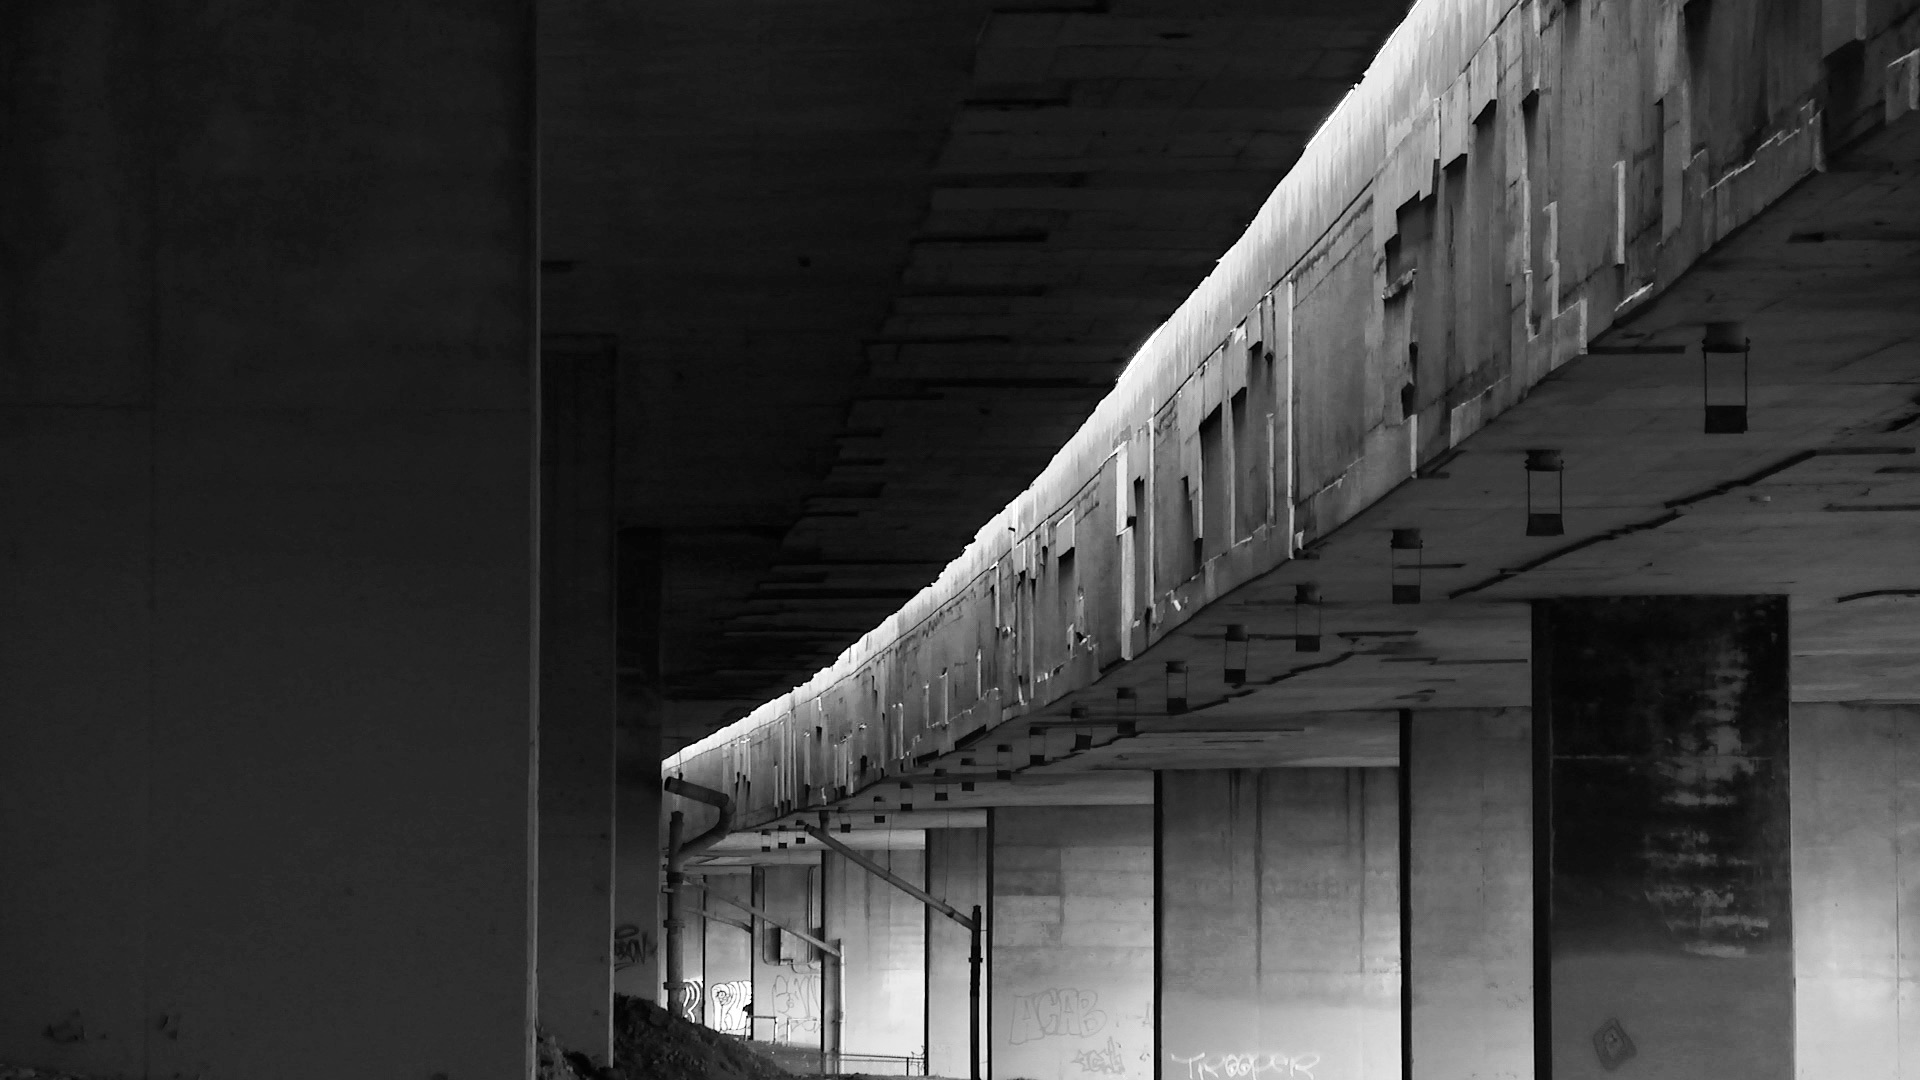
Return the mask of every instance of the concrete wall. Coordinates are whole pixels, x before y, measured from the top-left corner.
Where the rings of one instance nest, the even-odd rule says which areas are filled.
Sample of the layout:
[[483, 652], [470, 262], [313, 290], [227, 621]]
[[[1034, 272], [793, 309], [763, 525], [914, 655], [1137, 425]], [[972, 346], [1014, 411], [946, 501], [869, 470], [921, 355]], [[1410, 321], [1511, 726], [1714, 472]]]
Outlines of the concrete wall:
[[1920, 725], [1920, 704], [1795, 703], [1792, 716], [1793, 840], [1797, 1058], [1795, 1075], [1806, 1080], [1892, 1080], [1920, 1073], [1920, 986], [1916, 986], [1914, 955], [1920, 940], [1920, 905], [1911, 902], [1920, 883], [1920, 859], [1913, 858], [1915, 822], [1920, 820], [1920, 751], [1913, 734]]
[[1310, 1076], [1317, 1080], [1385, 1080], [1400, 1077], [1400, 960], [1397, 769], [1278, 768], [1159, 773], [1159, 1076], [1185, 1079], [1243, 1075]]
[[[753, 1039], [818, 1048], [827, 1014], [822, 1002], [823, 968], [819, 952], [791, 934], [780, 934], [780, 959], [769, 957], [767, 937], [777, 929], [757, 917], [753, 961]], [[811, 930], [821, 927], [820, 867], [804, 865], [769, 865], [754, 871], [755, 904], [785, 924]]]
[[[717, 919], [704, 919], [703, 980], [704, 1003], [701, 1021], [710, 1027], [729, 1034], [745, 1036], [750, 1032], [749, 1016], [753, 1002], [753, 938], [751, 932]], [[751, 903], [752, 876], [746, 873], [705, 875], [704, 908], [722, 917], [751, 923], [751, 917], [745, 912], [713, 898], [717, 894]]]
[[[839, 940], [843, 951], [844, 1009], [841, 1048], [843, 1054], [908, 1057], [925, 1054], [926, 920], [921, 902], [835, 853], [823, 855], [826, 895], [826, 925], [829, 938]], [[875, 862], [912, 883], [925, 877], [925, 852], [918, 850], [882, 850], [868, 854]], [[847, 1071], [883, 1071], [854, 1063]]]
[[222, 4], [27, 0], [0, 13], [0, 59], [10, 147], [0, 186], [0, 520], [0, 1059], [95, 1074], [320, 1080], [366, 1075], [523, 1080], [530, 1056], [534, 252], [530, 4], [404, 0], [352, 8], [306, 0]]
[[[927, 921], [926, 996], [928, 1071], [934, 1076], [965, 1077], [970, 1075], [971, 1028], [969, 1023], [971, 935], [962, 927], [935, 912]], [[926, 836], [926, 890], [966, 913], [979, 904], [984, 915], [987, 909], [987, 868], [989, 845], [987, 828], [928, 830]], [[981, 992], [982, 1066], [984, 1070], [988, 987], [983, 969]]]
[[1525, 709], [1415, 710], [1410, 720], [1406, 763], [1410, 800], [1408, 843], [1410, 922], [1406, 974], [1411, 990], [1410, 1037], [1411, 1080], [1489, 1080], [1533, 1075], [1533, 885], [1530, 711]]
[[1150, 806], [1048, 807], [999, 808], [992, 813], [991, 1076], [1032, 1080], [1079, 1080], [1087, 1073], [1141, 1079], [1153, 1076], [1153, 812]]

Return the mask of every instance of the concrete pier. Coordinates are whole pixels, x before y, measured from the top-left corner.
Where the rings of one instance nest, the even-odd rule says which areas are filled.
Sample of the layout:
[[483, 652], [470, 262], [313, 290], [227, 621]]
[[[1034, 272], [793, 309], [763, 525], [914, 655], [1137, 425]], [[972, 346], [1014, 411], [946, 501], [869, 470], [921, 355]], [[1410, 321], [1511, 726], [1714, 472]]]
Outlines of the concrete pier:
[[538, 979], [540, 1026], [563, 1044], [604, 1065], [612, 1062], [616, 721], [614, 457], [614, 358], [604, 350], [579, 350], [548, 344], [542, 355], [540, 737], [539, 742], [540, 802]]
[[614, 981], [616, 993], [666, 1003], [660, 956], [664, 904], [661, 892], [664, 875], [664, 828], [659, 761], [663, 706], [661, 663], [662, 552], [660, 535], [654, 530], [627, 528], [618, 533], [616, 576], [617, 703], [615, 816]]
[[449, 5], [402, 0], [343, 13], [335, 3], [182, 4], [23, 2], [0, 15], [10, 145], [1, 206], [7, 310], [0, 344], [0, 538], [5, 639], [0, 668], [0, 1060], [104, 1075], [311, 1080], [370, 1075], [525, 1080], [533, 1032], [536, 329], [531, 10], [523, 1]]
[[1852, 1077], [1880, 1080], [1911, 1075], [1916, 1066], [1915, 1036], [1920, 1023], [1913, 957], [1916, 947], [1915, 909], [1904, 900], [1914, 894], [1916, 867], [1911, 858], [1920, 785], [1920, 750], [1913, 735], [1920, 705], [1797, 701], [1793, 706], [1791, 738], [1796, 1067], [1801, 1078]]
[[739, 1036], [749, 1035], [753, 999], [753, 963], [754, 941], [750, 915], [716, 896], [751, 902], [751, 873], [704, 874], [705, 891], [700, 894], [706, 912], [701, 969], [704, 997], [700, 1021], [718, 1031]]
[[1408, 845], [1408, 1058], [1412, 1080], [1445, 1080], [1534, 1075], [1534, 966], [1531, 714], [1527, 709], [1415, 709], [1407, 719]]
[[1551, 599], [1534, 604], [1536, 1073], [1562, 1079], [1603, 1076], [1631, 1061], [1636, 1071], [1655, 1077], [1794, 1077], [1795, 981], [1788, 749], [1788, 635], [1786, 599], [1767, 595]]
[[[841, 944], [844, 1012], [840, 1050], [853, 1058], [843, 1061], [844, 1072], [904, 1071], [907, 1058], [924, 1058], [926, 1053], [927, 925], [923, 904], [836, 853], [823, 854], [827, 935]], [[925, 852], [917, 850], [876, 851], [873, 861], [910, 882], [920, 882], [926, 875]]]
[[[971, 1075], [970, 962], [971, 936], [963, 927], [931, 911], [926, 919], [926, 1035], [929, 1076], [967, 1077]], [[979, 906], [984, 914], [989, 909], [987, 888], [990, 845], [988, 828], [938, 828], [926, 830], [926, 890], [966, 913]], [[980, 1009], [983, 1071], [988, 1030], [985, 974], [983, 970]]]
[[1070, 1080], [1088, 1071], [1132, 1078], [1154, 1077], [1152, 1051], [1154, 1035], [1153, 814], [1147, 806], [1066, 807], [1006, 807], [995, 811], [992, 827], [991, 1076]]
[[1165, 771], [1158, 775], [1159, 1076], [1196, 1079], [1252, 1069], [1319, 1080], [1385, 1080], [1401, 1073], [1399, 1008], [1401, 1004], [1397, 777], [1392, 769], [1275, 768], [1258, 770]]

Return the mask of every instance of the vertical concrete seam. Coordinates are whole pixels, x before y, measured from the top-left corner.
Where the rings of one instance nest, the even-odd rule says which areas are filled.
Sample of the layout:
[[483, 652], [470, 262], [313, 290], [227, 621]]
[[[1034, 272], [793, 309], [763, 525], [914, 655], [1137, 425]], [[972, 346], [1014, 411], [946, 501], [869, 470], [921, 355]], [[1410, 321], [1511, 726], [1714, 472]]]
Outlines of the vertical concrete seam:
[[1163, 853], [1164, 849], [1164, 772], [1156, 769], [1153, 775], [1153, 846], [1152, 850], [1153, 932], [1152, 962], [1153, 966], [1151, 1003], [1153, 1024], [1152, 1050], [1153, 1058], [1151, 1077], [1158, 1080], [1161, 1073], [1161, 1011], [1164, 903]]
[[1400, 1059], [1402, 1080], [1413, 1080], [1412, 1014], [1413, 1000], [1412, 986], [1412, 876], [1411, 872], [1412, 828], [1411, 750], [1413, 710], [1401, 709], [1398, 717], [1399, 765], [1397, 770], [1398, 866], [1399, 879], [1398, 898], [1400, 970]]
[[525, 119], [528, 234], [529, 247], [525, 262], [528, 314], [527, 341], [531, 413], [528, 431], [532, 458], [529, 470], [529, 623], [527, 729], [528, 763], [527, 777], [526, 956], [522, 1070], [530, 1075], [536, 1064], [538, 1002], [539, 798], [539, 688], [541, 649], [541, 551], [542, 413], [541, 299], [539, 265], [541, 251], [540, 210], [540, 132], [538, 108], [539, 24], [537, 3], [527, 0], [521, 5], [520, 22], [524, 29], [522, 53]]
[[[1906, 942], [1903, 938], [1905, 925], [1902, 910], [1904, 873], [1902, 863], [1903, 847], [1899, 825], [1904, 819], [1904, 788], [1901, 775], [1906, 757], [1902, 724], [1894, 723], [1889, 725], [1894, 741], [1894, 781], [1890, 786], [1892, 801], [1892, 853], [1894, 890], [1894, 930], [1895, 1016], [1894, 1033], [1896, 1070], [1905, 1063], [1903, 1005], [1907, 997], [1900, 992], [1905, 973]], [[1788, 733], [1790, 762], [1793, 732], [1790, 719]], [[1791, 792], [1792, 774], [1790, 770], [1788, 787]], [[1796, 994], [1795, 1004], [1796, 1012], [1798, 1003]], [[1796, 1059], [1799, 1050], [1796, 1042]]]
[[1263, 770], [1253, 772], [1254, 793], [1253, 802], [1253, 863], [1254, 967], [1256, 987], [1264, 986], [1264, 963], [1266, 936], [1264, 930], [1264, 828], [1267, 773]]
[[1529, 730], [1529, 751], [1532, 771], [1533, 937], [1533, 1041], [1535, 1080], [1552, 1080], [1550, 955], [1547, 946], [1551, 925], [1552, 844], [1551, 825], [1551, 696], [1548, 692], [1551, 663], [1550, 607], [1536, 601], [1531, 608], [1531, 693], [1533, 705]]
[[[158, 612], [159, 464], [158, 417], [158, 388], [162, 330], [158, 295], [161, 276], [159, 241], [160, 188], [158, 123], [143, 123], [146, 172], [146, 291], [147, 353], [145, 401], [147, 449], [146, 620], [144, 649], [145, 689], [143, 799], [139, 917], [140, 1053], [143, 1075], [155, 1072], [152, 969], [152, 909], [154, 904], [156, 677], [154, 650]], [[145, 109], [158, 112], [159, 5], [145, 5], [144, 56], [146, 67]]]

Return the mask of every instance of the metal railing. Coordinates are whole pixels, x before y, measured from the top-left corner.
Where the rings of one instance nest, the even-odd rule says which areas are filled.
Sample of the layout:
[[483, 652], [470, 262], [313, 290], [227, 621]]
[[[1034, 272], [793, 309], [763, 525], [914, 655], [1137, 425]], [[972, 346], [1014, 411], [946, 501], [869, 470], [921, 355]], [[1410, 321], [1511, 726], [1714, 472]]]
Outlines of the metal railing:
[[896, 1055], [822, 1051], [816, 1047], [754, 1042], [749, 1044], [755, 1050], [766, 1055], [790, 1073], [805, 1076], [856, 1075], [901, 1076], [927, 1076], [927, 1058], [923, 1055]]

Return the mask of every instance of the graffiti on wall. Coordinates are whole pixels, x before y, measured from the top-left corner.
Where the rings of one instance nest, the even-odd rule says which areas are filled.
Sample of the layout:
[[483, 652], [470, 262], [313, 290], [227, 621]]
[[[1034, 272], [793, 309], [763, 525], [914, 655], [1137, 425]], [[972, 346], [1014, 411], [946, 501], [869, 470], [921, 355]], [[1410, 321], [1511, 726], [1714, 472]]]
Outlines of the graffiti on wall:
[[737, 980], [714, 984], [709, 990], [711, 1027], [723, 1033], [745, 1037], [750, 1035], [750, 1018], [752, 999], [752, 984], [750, 980]]
[[669, 1006], [672, 1011], [686, 1020], [697, 1023], [701, 1022], [704, 1002], [703, 980], [689, 977], [679, 988], [669, 988]]
[[614, 970], [620, 970], [654, 958], [656, 951], [656, 944], [652, 934], [643, 934], [636, 924], [621, 924], [615, 928], [613, 943]]
[[817, 1040], [821, 1029], [821, 977], [819, 973], [795, 971], [776, 974], [773, 980], [774, 1041], [791, 1043]]
[[1169, 1059], [1186, 1069], [1183, 1079], [1176, 1070], [1169, 1080], [1228, 1080], [1232, 1078], [1265, 1078], [1274, 1080], [1314, 1080], [1313, 1069], [1321, 1063], [1321, 1057], [1316, 1053], [1221, 1053], [1205, 1052], [1189, 1055], [1169, 1053]]
[[1126, 1069], [1122, 1047], [1114, 1037], [1109, 1035], [1102, 1047], [1078, 1051], [1072, 1059], [1074, 1064], [1079, 1066], [1083, 1073], [1096, 1073], [1116, 1075], [1125, 1075]]
[[1053, 1036], [1083, 1037], [1094, 1036], [1107, 1026], [1107, 1014], [1099, 1009], [1097, 992], [1063, 986], [1014, 996], [1010, 1017], [1009, 1041], [1016, 1045]]

